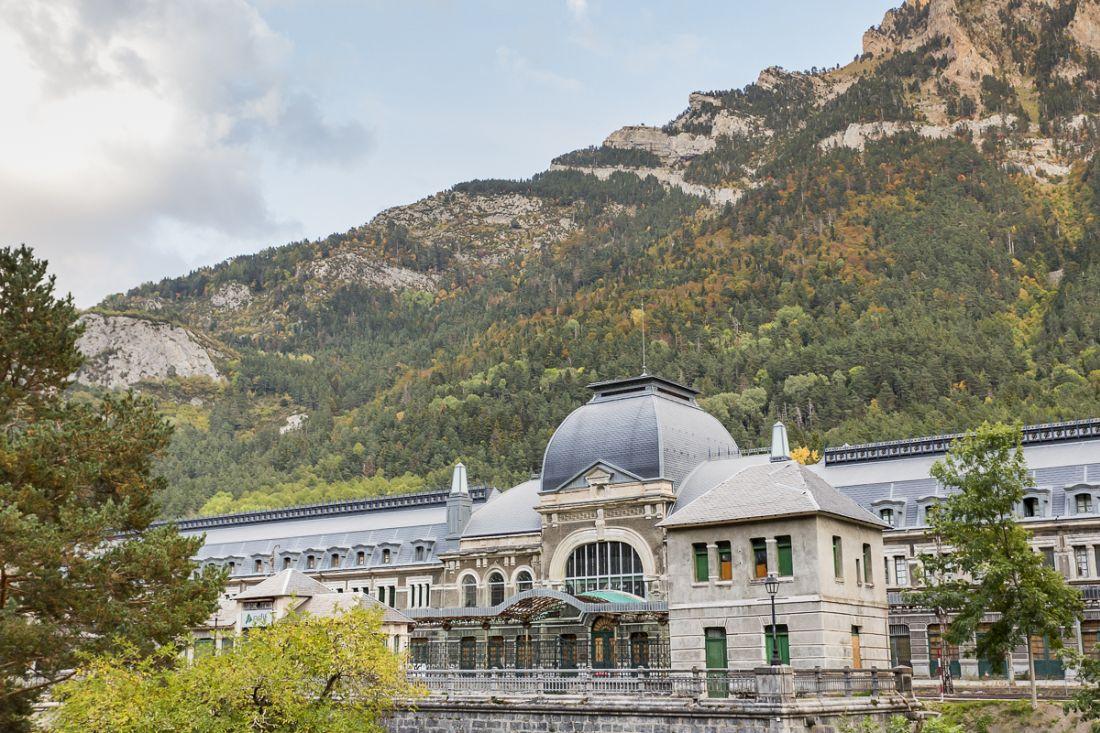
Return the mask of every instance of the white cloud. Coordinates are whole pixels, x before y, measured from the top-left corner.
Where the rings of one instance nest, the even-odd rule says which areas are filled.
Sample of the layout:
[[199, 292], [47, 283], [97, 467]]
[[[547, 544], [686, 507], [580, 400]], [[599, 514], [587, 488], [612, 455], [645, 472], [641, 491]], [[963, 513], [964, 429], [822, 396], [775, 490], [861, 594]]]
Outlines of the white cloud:
[[569, 92], [579, 90], [582, 86], [581, 82], [575, 79], [561, 75], [551, 71], [535, 67], [519, 51], [503, 46], [498, 48], [496, 53], [498, 65], [515, 78], [526, 83], [533, 83], [560, 91]]
[[588, 4], [587, 0], [566, 0], [566, 6], [571, 15], [578, 21], [583, 20], [587, 17], [588, 9]]
[[111, 291], [220, 255], [243, 250], [238, 241], [277, 243], [299, 232], [295, 222], [281, 221], [267, 209], [261, 171], [273, 159], [284, 165], [343, 165], [363, 157], [372, 143], [366, 129], [356, 120], [333, 125], [307, 90], [296, 88], [288, 79], [290, 45], [244, 0], [54, 0], [49, 3], [0, 0], [0, 66], [3, 70], [5, 103], [0, 119], [0, 246], [26, 242], [49, 259], [63, 289], [71, 289], [84, 306]]

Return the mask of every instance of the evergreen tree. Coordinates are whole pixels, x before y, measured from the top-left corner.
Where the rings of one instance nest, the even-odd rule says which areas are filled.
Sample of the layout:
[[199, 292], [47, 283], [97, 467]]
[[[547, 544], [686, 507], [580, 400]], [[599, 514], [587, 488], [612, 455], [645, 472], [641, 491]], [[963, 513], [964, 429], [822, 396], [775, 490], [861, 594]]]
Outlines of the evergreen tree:
[[150, 403], [127, 395], [92, 404], [67, 401], [63, 393], [82, 358], [74, 345], [80, 333], [71, 297], [55, 298], [53, 276], [46, 276], [46, 264], [25, 247], [0, 249], [0, 730], [25, 731], [34, 701], [50, 686], [68, 677], [82, 654], [106, 651], [124, 642], [142, 654], [170, 640], [210, 615], [224, 579], [213, 571], [194, 578], [192, 558], [203, 539], [181, 537], [172, 526], [151, 527], [158, 510], [152, 496], [162, 482], [151, 477], [152, 456], [166, 445], [171, 432]]
[[[1084, 609], [1081, 595], [1029, 545], [1030, 533], [1017, 522], [1017, 509], [1032, 481], [1023, 457], [1020, 426], [987, 423], [954, 443], [946, 456], [932, 466], [931, 475], [952, 493], [931, 515], [931, 535], [945, 551], [923, 558], [927, 588], [912, 595], [915, 602], [928, 607], [949, 610], [953, 616], [944, 638], [948, 643], [965, 644], [977, 637], [977, 655], [987, 659], [1001, 659], [1021, 644], [1027, 645], [1032, 706], [1038, 704], [1032, 638], [1044, 637], [1057, 648], [1066, 629], [1071, 628]], [[982, 624], [986, 615], [995, 615], [993, 622]]]

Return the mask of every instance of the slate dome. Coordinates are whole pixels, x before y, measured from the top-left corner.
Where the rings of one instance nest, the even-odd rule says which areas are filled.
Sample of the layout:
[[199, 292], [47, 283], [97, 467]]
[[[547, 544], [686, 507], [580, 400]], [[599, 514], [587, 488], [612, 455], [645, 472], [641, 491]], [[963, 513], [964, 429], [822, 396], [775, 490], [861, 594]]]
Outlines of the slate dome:
[[588, 385], [595, 393], [589, 402], [573, 411], [556, 429], [545, 450], [541, 478], [541, 492], [555, 491], [567, 486], [596, 462], [603, 462], [643, 479], [670, 478], [676, 487], [699, 464], [710, 459], [740, 455], [735, 441], [717, 419], [699, 407], [695, 400], [696, 390], [656, 376], [644, 375]]

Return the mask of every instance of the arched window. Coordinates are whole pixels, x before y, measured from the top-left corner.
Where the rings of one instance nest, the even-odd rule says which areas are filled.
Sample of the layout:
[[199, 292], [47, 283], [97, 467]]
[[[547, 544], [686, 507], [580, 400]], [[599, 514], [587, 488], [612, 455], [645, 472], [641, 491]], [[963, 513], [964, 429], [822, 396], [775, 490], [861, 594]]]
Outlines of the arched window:
[[504, 602], [505, 589], [504, 578], [502, 574], [498, 572], [494, 572], [489, 575], [488, 582], [490, 597], [490, 605], [494, 606]]
[[530, 572], [524, 570], [517, 574], [516, 581], [517, 592], [521, 592], [533, 589], [533, 580]]
[[573, 552], [566, 564], [566, 584], [569, 591], [577, 594], [600, 589], [620, 590], [645, 598], [644, 572], [641, 560], [636, 551], [627, 543], [615, 541], [600, 541], [578, 547]]
[[467, 575], [462, 582], [463, 605], [468, 608], [476, 607], [477, 603], [477, 581], [475, 577]]

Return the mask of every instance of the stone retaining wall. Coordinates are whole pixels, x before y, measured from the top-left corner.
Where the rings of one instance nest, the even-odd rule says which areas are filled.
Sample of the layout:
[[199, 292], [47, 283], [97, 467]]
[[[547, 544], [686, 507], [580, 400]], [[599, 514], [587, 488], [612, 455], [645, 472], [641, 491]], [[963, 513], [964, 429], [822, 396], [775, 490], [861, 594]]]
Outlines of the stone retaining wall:
[[731, 733], [833, 733], [844, 719], [853, 722], [869, 717], [884, 728], [887, 720], [894, 715], [912, 716], [911, 703], [899, 695], [885, 698], [850, 698], [834, 700], [810, 700], [774, 705], [752, 702], [666, 700], [655, 703], [644, 700], [621, 698], [613, 700], [570, 697], [558, 699], [517, 700], [495, 699], [428, 699], [417, 704], [416, 709], [401, 710], [392, 716], [387, 726], [389, 733]]

